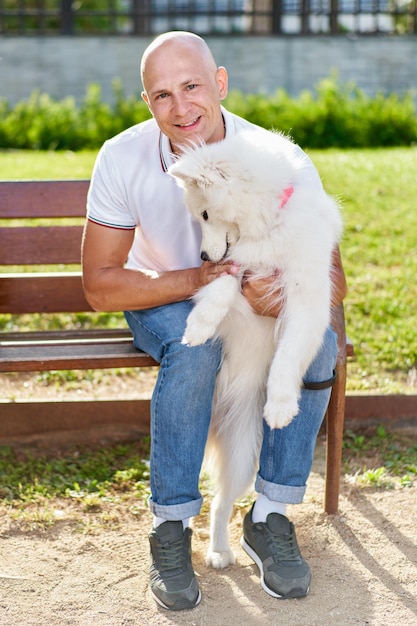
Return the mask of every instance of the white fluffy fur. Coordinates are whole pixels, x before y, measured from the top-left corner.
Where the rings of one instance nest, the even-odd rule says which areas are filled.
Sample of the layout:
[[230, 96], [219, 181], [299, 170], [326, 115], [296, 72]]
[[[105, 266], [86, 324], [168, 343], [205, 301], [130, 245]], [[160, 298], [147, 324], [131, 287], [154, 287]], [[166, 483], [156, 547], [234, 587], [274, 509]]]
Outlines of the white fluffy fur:
[[[217, 379], [209, 443], [212, 467], [217, 478], [218, 492], [213, 502], [211, 520], [211, 539], [207, 560], [207, 565], [222, 568], [235, 561], [228, 539], [228, 524], [234, 501], [246, 491], [253, 481], [262, 435], [262, 415], [271, 428], [284, 428], [297, 413], [303, 376], [318, 350], [330, 320], [331, 300], [331, 254], [343, 230], [338, 205], [325, 192], [303, 185], [300, 171], [304, 165], [302, 157], [296, 157], [293, 144], [281, 134], [253, 130], [241, 132], [219, 143], [188, 148], [169, 170], [183, 189], [186, 206], [202, 227], [201, 258], [215, 262], [225, 259], [238, 263], [244, 271], [249, 270], [259, 276], [278, 275], [271, 293], [282, 299], [282, 313], [278, 319], [255, 315], [241, 292], [239, 277], [224, 275], [199, 290], [195, 297], [195, 306], [188, 319], [183, 341], [192, 347], [218, 335], [223, 342], [224, 360]], [[282, 194], [291, 186], [294, 191], [282, 208]]]

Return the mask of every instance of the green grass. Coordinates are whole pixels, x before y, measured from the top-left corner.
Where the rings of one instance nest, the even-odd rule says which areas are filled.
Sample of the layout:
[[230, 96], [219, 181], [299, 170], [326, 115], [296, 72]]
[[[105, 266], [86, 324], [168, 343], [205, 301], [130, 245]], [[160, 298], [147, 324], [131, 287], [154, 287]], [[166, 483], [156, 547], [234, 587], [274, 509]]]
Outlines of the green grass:
[[149, 457], [149, 438], [144, 437], [139, 444], [135, 443], [93, 450], [84, 449], [51, 458], [19, 454], [10, 447], [0, 447], [0, 498], [9, 501], [31, 502], [39, 498], [50, 498], [64, 496], [73, 496], [80, 498], [92, 493], [104, 498], [111, 489], [121, 489], [128, 485], [135, 488], [148, 480], [149, 474], [147, 462], [142, 459]]
[[[336, 149], [308, 151], [321, 174], [326, 190], [339, 198], [342, 204], [345, 228], [341, 249], [350, 292], [345, 300], [347, 330], [355, 345], [355, 359], [349, 364], [348, 391], [369, 393], [416, 392], [417, 332], [417, 281], [417, 256], [416, 252], [417, 214], [415, 207], [417, 192], [417, 148], [345, 150]], [[47, 178], [82, 178], [90, 176], [96, 152], [53, 152], [0, 151], [0, 170], [2, 179]]]
[[27, 150], [6, 150], [0, 152], [0, 176], [1, 180], [31, 179], [81, 179], [90, 178], [97, 151], [82, 151], [78, 152], [66, 151], [59, 152], [51, 151], [38, 152]]
[[344, 472], [348, 481], [362, 487], [388, 488], [409, 487], [414, 483], [417, 475], [417, 445], [410, 436], [388, 433], [383, 426], [379, 426], [375, 433], [369, 435], [359, 434], [355, 432], [347, 431], [344, 436], [343, 452], [344, 464]]
[[0, 447], [0, 510], [26, 530], [38, 527], [48, 527], [64, 517], [73, 520], [82, 531], [91, 531], [92, 520], [86, 514], [94, 513], [96, 517], [95, 524], [117, 526], [121, 506], [124, 514], [140, 515], [146, 510], [149, 493], [149, 438], [143, 437], [140, 442], [104, 447], [97, 449], [79, 448], [59, 453], [35, 456], [29, 453], [20, 453], [9, 447]]
[[417, 195], [417, 148], [404, 149], [352, 150], [345, 151], [335, 150], [312, 153], [313, 159], [322, 175], [327, 191], [340, 197], [343, 208], [345, 231], [341, 247], [349, 288], [346, 304], [347, 329], [355, 345], [356, 360], [349, 365], [349, 390], [387, 393], [416, 390], [415, 373], [417, 358], [417, 312], [415, 304], [417, 295], [417, 257], [416, 253], [417, 213], [414, 206]]
[[[125, 515], [139, 517], [145, 514], [150, 491], [148, 459], [149, 455], [149, 438], [144, 438], [139, 442], [97, 448], [77, 448], [45, 454], [22, 452], [6, 447], [0, 447], [0, 516], [4, 515], [22, 531], [47, 528], [61, 521], [72, 524], [80, 532], [91, 533], [102, 527], [117, 529]], [[374, 432], [366, 434], [349, 432], [345, 434], [343, 453], [343, 472], [347, 483], [355, 489], [380, 490], [409, 488], [415, 483], [417, 474], [417, 446], [412, 437], [386, 431], [382, 426]], [[207, 475], [203, 476], [201, 486], [205, 501], [202, 514], [207, 515], [213, 487]], [[236, 506], [248, 506], [253, 496], [249, 495], [238, 502]]]

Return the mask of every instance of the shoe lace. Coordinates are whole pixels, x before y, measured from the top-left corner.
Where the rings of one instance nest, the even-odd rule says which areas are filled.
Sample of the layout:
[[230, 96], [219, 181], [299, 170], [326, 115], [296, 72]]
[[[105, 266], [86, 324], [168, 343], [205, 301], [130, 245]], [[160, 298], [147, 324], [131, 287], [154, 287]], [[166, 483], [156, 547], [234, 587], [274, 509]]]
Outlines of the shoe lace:
[[165, 545], [159, 543], [158, 550], [158, 558], [160, 569], [167, 570], [179, 568], [183, 566], [185, 559], [184, 550], [184, 546], [182, 540], [181, 540]]
[[271, 532], [268, 532], [266, 539], [271, 550], [274, 560], [285, 561], [289, 561], [299, 558], [299, 553], [298, 546], [296, 541], [295, 534], [292, 532], [278, 535]]

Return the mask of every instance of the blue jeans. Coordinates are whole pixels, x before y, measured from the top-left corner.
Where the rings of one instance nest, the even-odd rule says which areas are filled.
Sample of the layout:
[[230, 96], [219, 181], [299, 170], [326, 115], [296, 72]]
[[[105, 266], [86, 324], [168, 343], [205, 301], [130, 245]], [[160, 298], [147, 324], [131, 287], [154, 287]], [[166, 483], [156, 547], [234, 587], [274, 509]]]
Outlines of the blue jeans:
[[[151, 490], [150, 507], [154, 514], [166, 520], [184, 519], [197, 515], [200, 511], [202, 499], [199, 489], [199, 478], [210, 421], [215, 378], [221, 365], [222, 354], [220, 341], [208, 341], [203, 346], [189, 347], [181, 344], [187, 317], [193, 305], [190, 300], [145, 310], [124, 312], [131, 329], [135, 346], [151, 355], [161, 365], [151, 403], [151, 453], [150, 464]], [[318, 391], [302, 390], [299, 413], [286, 428], [272, 431], [264, 421], [264, 434], [255, 489], [271, 499], [286, 503], [302, 502], [313, 459], [317, 435], [326, 411], [330, 395], [330, 388]], [[329, 327], [320, 350], [305, 376], [305, 381], [318, 382], [330, 379], [336, 363], [337, 349], [335, 332]]]

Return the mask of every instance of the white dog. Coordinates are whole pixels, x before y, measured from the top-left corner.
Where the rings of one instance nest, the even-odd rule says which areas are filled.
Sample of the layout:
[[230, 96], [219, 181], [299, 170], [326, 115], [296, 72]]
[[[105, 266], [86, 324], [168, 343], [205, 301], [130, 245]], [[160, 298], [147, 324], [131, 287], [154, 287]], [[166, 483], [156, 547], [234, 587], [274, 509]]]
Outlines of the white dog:
[[[183, 189], [185, 205], [202, 227], [201, 259], [214, 262], [228, 260], [239, 264], [242, 274], [238, 277], [226, 274], [200, 289], [195, 298], [195, 305], [188, 318], [183, 341], [191, 346], [202, 344], [211, 337], [220, 337], [223, 345], [224, 359], [217, 379], [209, 441], [210, 458], [217, 480], [218, 492], [213, 502], [211, 516], [211, 540], [206, 564], [220, 569], [236, 561], [228, 540], [228, 525], [234, 501], [246, 491], [253, 481], [262, 435], [262, 415], [271, 428], [284, 428], [297, 413], [303, 376], [321, 345], [331, 312], [331, 254], [339, 239], [342, 228], [338, 204], [316, 185], [309, 188], [308, 179], [302, 173], [305, 157], [292, 142], [280, 134], [261, 130], [246, 130], [218, 143], [187, 148], [169, 170]], [[276, 276], [269, 298], [274, 294], [281, 300], [281, 313], [278, 319], [255, 315], [241, 291], [241, 277], [246, 270], [260, 277]]]

